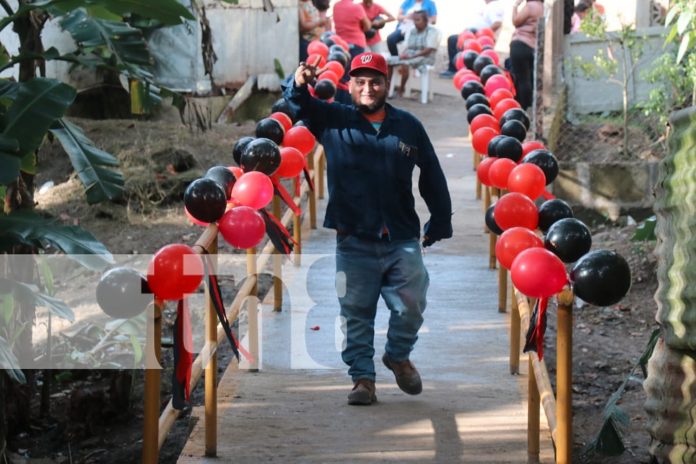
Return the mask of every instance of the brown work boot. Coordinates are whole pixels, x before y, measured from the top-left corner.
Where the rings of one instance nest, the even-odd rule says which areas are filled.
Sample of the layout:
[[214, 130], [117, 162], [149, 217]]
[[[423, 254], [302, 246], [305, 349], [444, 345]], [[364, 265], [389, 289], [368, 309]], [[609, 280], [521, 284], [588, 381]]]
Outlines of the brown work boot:
[[369, 405], [377, 401], [375, 382], [369, 379], [357, 379], [351, 392], [348, 396], [348, 405]]
[[402, 391], [411, 395], [416, 395], [422, 393], [422, 383], [420, 375], [414, 365], [408, 360], [398, 362], [394, 361], [385, 353], [382, 358], [384, 365], [394, 373], [397, 384]]

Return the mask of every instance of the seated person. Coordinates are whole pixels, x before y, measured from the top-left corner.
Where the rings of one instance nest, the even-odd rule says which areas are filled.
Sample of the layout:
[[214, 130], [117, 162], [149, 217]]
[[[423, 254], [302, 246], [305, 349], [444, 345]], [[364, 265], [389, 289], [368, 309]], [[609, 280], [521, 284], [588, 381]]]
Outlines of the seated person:
[[414, 28], [406, 36], [406, 47], [400, 55], [396, 57], [389, 55], [386, 57], [389, 65], [389, 80], [391, 81], [394, 66], [398, 64], [401, 77], [401, 82], [397, 91], [399, 96], [403, 96], [410, 71], [409, 67], [421, 68], [427, 65], [433, 65], [435, 62], [439, 33], [435, 27], [429, 25], [428, 20], [428, 15], [426, 11], [421, 10], [413, 13]]

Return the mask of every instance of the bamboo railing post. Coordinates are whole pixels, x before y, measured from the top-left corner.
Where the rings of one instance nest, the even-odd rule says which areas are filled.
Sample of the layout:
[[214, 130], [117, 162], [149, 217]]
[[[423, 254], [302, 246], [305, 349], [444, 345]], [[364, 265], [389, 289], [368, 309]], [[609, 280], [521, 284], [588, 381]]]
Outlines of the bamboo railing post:
[[506, 268], [501, 265], [498, 269], [498, 288], [499, 292], [498, 305], [498, 309], [500, 313], [505, 313], [507, 304], [507, 287], [508, 273]]
[[572, 460], [572, 316], [573, 294], [571, 290], [566, 288], [558, 295], [557, 368], [557, 424], [558, 430], [556, 448], [557, 464], [570, 464]]
[[538, 463], [540, 450], [540, 397], [536, 380], [531, 354], [530, 354], [528, 363], [528, 412], [527, 435], [528, 457], [528, 463]]
[[325, 153], [322, 146], [320, 145], [321, 150], [318, 159], [317, 173], [315, 177], [317, 185], [316, 184], [317, 192], [317, 199], [324, 199], [324, 193], [325, 189], [324, 184], [324, 177], [326, 165]]
[[517, 300], [514, 289], [510, 292], [511, 296], [511, 311], [510, 334], [510, 357], [509, 361], [510, 373], [513, 375], [519, 374], [520, 347], [521, 331], [521, 320]]
[[[279, 312], [282, 310], [283, 300], [282, 264], [283, 255], [278, 250], [274, 250], [272, 258], [273, 276], [273, 311]], [[274, 195], [272, 203], [272, 212], [275, 217], [281, 219], [281, 211], [280, 198]]]
[[159, 456], [159, 428], [160, 390], [161, 372], [159, 364], [161, 357], [162, 309], [163, 303], [156, 300], [153, 309], [154, 313], [152, 318], [148, 318], [147, 345], [146, 351], [147, 355], [154, 354], [155, 359], [147, 359], [146, 364], [144, 394], [144, 416], [142, 462], [146, 464], [157, 464]]
[[[310, 192], [308, 197], [309, 209], [309, 215], [310, 229], [317, 229], [316, 220], [316, 201], [317, 191], [313, 192]], [[315, 152], [319, 149], [320, 145], [317, 145], [307, 156], [307, 167], [311, 174], [316, 181], [316, 177], [317, 179], [315, 168]]]
[[[302, 218], [301, 214], [293, 214], [293, 238], [295, 242], [294, 246], [293, 261], [294, 265], [298, 268], [301, 264], [302, 238], [301, 230], [302, 222]], [[294, 200], [299, 209], [301, 208], [302, 198], [300, 186], [301, 183], [300, 178], [295, 178], [295, 191], [300, 193]]]
[[[218, 322], [217, 315], [212, 300], [212, 295], [208, 286], [206, 286], [205, 319], [205, 324], [206, 342], [210, 348], [210, 352], [205, 369], [205, 397], [204, 401], [205, 415], [205, 457], [213, 457], [217, 456], [217, 346], [217, 326]], [[212, 262], [211, 274], [217, 275], [217, 261], [218, 241], [217, 235], [207, 249]]]
[[[477, 174], [475, 174], [476, 178], [476, 200], [480, 200], [482, 196], [482, 184]], [[481, 160], [481, 155], [474, 150], [473, 152], [474, 162], [474, 171], [477, 171], [479, 165]]]
[[496, 248], [497, 236], [495, 233], [491, 232], [489, 234], [489, 269], [496, 269], [497, 264], [495, 248]]
[[253, 276], [255, 282], [246, 299], [246, 305], [248, 320], [248, 328], [249, 352], [252, 357], [249, 368], [250, 372], [256, 372], [259, 368], [259, 344], [258, 321], [258, 291], [257, 268], [257, 263], [256, 248], [251, 248], [247, 250], [247, 277], [250, 278]]

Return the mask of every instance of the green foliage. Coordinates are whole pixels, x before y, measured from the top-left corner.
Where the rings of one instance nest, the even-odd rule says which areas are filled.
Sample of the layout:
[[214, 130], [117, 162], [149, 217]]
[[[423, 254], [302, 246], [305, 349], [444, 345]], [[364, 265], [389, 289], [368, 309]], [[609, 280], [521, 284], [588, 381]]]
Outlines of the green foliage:
[[638, 226], [631, 240], [634, 241], [649, 241], [656, 240], [655, 230], [656, 224], [656, 216], [653, 215], [642, 222]]
[[601, 429], [592, 441], [587, 446], [583, 451], [587, 454], [592, 453], [598, 453], [609, 456], [616, 456], [622, 454], [625, 449], [622, 436], [622, 429], [628, 426], [630, 419], [622, 409], [617, 405], [627, 386], [630, 381], [641, 383], [634, 375], [637, 369], [641, 369], [644, 377], [647, 377], [646, 368], [648, 360], [652, 354], [660, 334], [660, 329], [654, 329], [644, 351], [639, 359], [617, 390], [611, 395], [603, 411], [603, 416], [604, 420]]
[[9, 376], [13, 380], [19, 383], [26, 383], [26, 379], [23, 373], [19, 368], [19, 364], [8, 342], [0, 336], [0, 368], [4, 370]]
[[665, 26], [670, 29], [665, 42], [667, 44], [679, 42], [675, 63], [677, 64], [690, 82], [691, 105], [696, 105], [696, 0], [673, 0], [666, 17]]

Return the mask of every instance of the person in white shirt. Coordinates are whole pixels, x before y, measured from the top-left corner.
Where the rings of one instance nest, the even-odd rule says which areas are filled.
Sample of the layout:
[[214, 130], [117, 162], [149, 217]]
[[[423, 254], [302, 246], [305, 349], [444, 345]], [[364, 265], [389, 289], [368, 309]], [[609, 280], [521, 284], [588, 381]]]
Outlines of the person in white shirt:
[[[472, 15], [469, 22], [463, 30], [479, 30], [485, 28], [490, 28], [496, 35], [501, 26], [504, 13], [504, 6], [500, 0], [485, 0], [485, 5], [479, 10], [478, 14]], [[447, 78], [452, 77], [456, 72], [455, 61], [455, 57], [458, 51], [457, 44], [459, 35], [455, 34], [448, 37], [448, 52], [449, 62], [448, 69], [439, 75], [440, 77]]]

